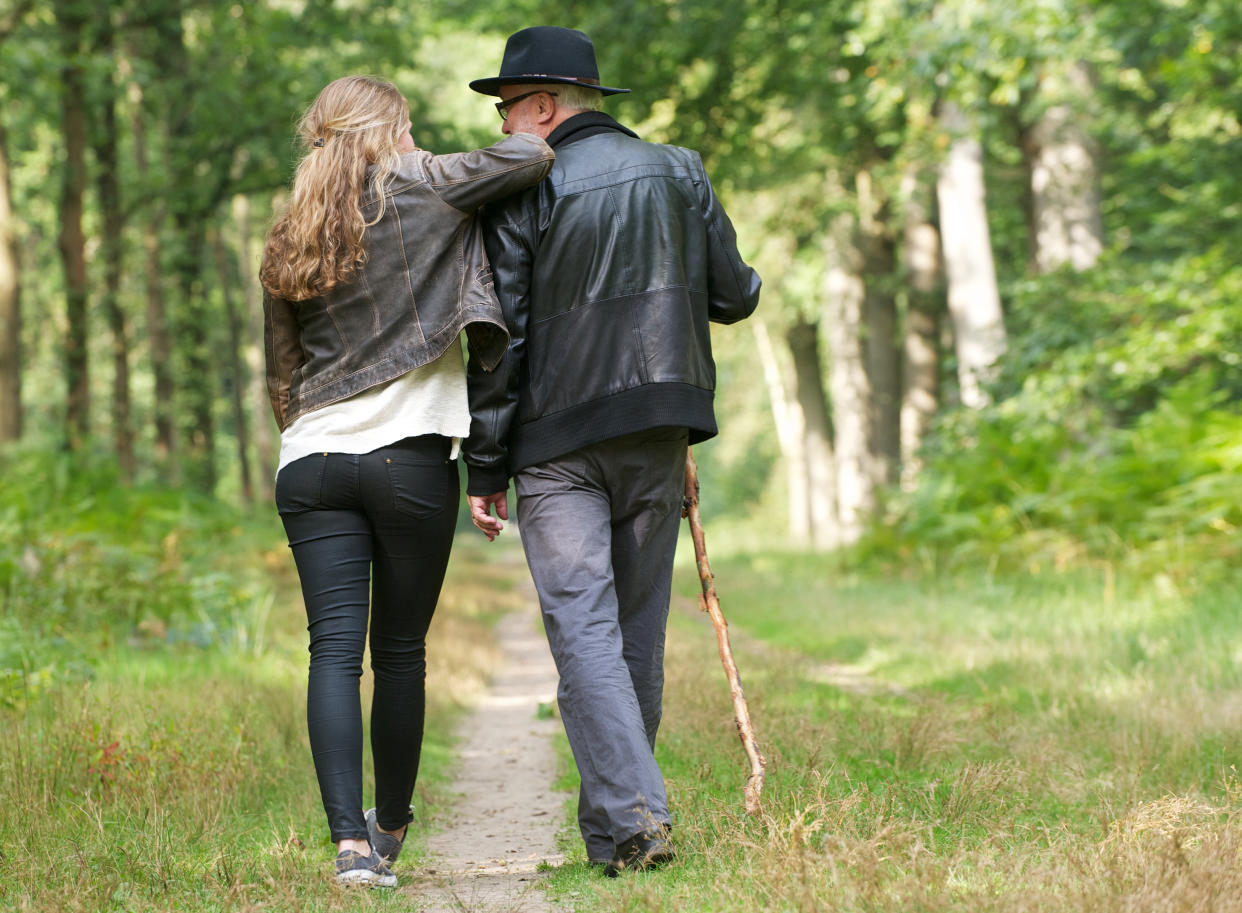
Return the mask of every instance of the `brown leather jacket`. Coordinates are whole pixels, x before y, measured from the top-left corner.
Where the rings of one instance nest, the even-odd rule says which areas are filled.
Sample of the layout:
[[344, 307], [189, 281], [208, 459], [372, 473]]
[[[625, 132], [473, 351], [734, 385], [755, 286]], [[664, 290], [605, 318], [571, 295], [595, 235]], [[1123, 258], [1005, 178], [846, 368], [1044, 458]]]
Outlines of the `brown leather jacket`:
[[[476, 213], [481, 205], [535, 185], [546, 176], [555, 156], [539, 137], [519, 133], [485, 149], [437, 156], [420, 149], [405, 155], [388, 189], [384, 216], [364, 236], [366, 262], [352, 281], [315, 298], [292, 302], [264, 293], [267, 381], [274, 414], [281, 431], [300, 415], [393, 379], [442, 355], [465, 329], [474, 358], [491, 371], [505, 352], [509, 337], [497, 299]], [[372, 186], [364, 199], [364, 216], [373, 219], [380, 200]]]

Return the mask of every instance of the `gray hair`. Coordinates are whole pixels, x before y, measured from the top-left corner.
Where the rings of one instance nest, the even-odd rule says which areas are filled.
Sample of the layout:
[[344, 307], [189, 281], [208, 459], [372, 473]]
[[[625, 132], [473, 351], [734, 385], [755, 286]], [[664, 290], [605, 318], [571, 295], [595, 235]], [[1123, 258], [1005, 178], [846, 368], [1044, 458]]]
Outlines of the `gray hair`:
[[513, 84], [514, 95], [540, 91], [556, 94], [558, 106], [566, 109], [586, 111], [601, 111], [604, 97], [601, 91], [588, 86], [569, 84], [542, 83]]
[[566, 108], [589, 111], [601, 111], [603, 104], [603, 93], [593, 88], [578, 85], [562, 84], [548, 89], [557, 93], [558, 104]]

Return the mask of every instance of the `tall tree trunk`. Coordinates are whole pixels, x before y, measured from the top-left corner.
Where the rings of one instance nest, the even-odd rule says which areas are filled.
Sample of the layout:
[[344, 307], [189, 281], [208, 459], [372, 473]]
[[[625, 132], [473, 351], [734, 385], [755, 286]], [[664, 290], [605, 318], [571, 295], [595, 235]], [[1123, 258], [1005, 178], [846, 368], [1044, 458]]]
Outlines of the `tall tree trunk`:
[[865, 291], [861, 274], [861, 256], [857, 248], [853, 215], [837, 216], [829, 229], [825, 242], [826, 272], [826, 320], [830, 357], [829, 384], [835, 447], [839, 532], [841, 544], [848, 545], [859, 539], [875, 507], [875, 490], [869, 446], [872, 410], [870, 384], [865, 367], [862, 338], [864, 332], [862, 314]]
[[[21, 401], [22, 315], [20, 295], [21, 287], [21, 265], [15, 212], [13, 206], [10, 161], [3, 113], [0, 109], [0, 335], [0, 443], [17, 440], [22, 435], [23, 415]], [[21, 24], [24, 17], [34, 5], [33, 0], [19, 0], [10, 10], [8, 18], [0, 26], [0, 44], [8, 40]], [[0, 90], [0, 103], [5, 99]]]
[[270, 502], [274, 495], [274, 473], [278, 460], [275, 422], [272, 414], [266, 382], [263, 342], [263, 318], [261, 293], [256, 273], [256, 252], [253, 238], [248, 197], [239, 194], [233, 201], [233, 215], [239, 238], [239, 274], [245, 303], [247, 336], [243, 351], [249, 377], [249, 398], [254, 419], [254, 448], [259, 470], [257, 476], [259, 492], [264, 500]]
[[184, 366], [183, 399], [188, 423], [186, 438], [188, 444], [182, 461], [186, 464], [189, 480], [208, 494], [214, 493], [217, 480], [215, 457], [215, 425], [214, 410], [216, 367], [213, 349], [212, 322], [208, 311], [203, 281], [201, 259], [205, 252], [205, 226], [191, 212], [178, 212], [173, 222], [179, 236], [173, 260], [181, 309], [177, 326], [180, 362]]
[[970, 408], [980, 408], [990, 401], [985, 386], [993, 376], [996, 363], [1006, 349], [1006, 339], [987, 218], [981, 144], [971, 133], [968, 119], [954, 103], [945, 103], [941, 113], [941, 125], [951, 138], [947, 157], [940, 172], [937, 188], [944, 259], [948, 288], [948, 305], [953, 323], [961, 401]]
[[7, 140], [4, 123], [0, 119], [0, 324], [3, 328], [3, 335], [0, 339], [0, 443], [19, 439], [22, 431], [21, 385], [21, 345], [20, 264], [14, 211], [12, 205], [10, 173]]
[[247, 384], [241, 354], [243, 329], [242, 316], [237, 305], [234, 293], [235, 274], [231, 264], [230, 252], [218, 231], [213, 231], [211, 241], [214, 249], [218, 276], [229, 330], [228, 383], [238, 451], [239, 467], [242, 496], [246, 504], [254, 501], [254, 491], [249, 454], [250, 435], [244, 400]]
[[[104, 264], [104, 283], [101, 304], [110, 329], [113, 367], [112, 401], [111, 405], [113, 442], [121, 475], [125, 481], [132, 481], [135, 469], [134, 440], [130, 389], [128, 320], [121, 304], [120, 290], [123, 271], [123, 246], [124, 216], [121, 206], [119, 171], [116, 91], [109, 74], [98, 108], [99, 122], [95, 134], [94, 149], [98, 170], [97, 185], [102, 221], [101, 253]], [[103, 5], [97, 20], [97, 50], [111, 57], [114, 52], [114, 37], [108, 5]]]
[[769, 396], [786, 475], [789, 530], [791, 541], [800, 544], [810, 544], [812, 530], [810, 486], [805, 443], [805, 429], [802, 411], [798, 403], [790, 397], [775, 350], [763, 319], [757, 316], [748, 321], [755, 338]]
[[[177, 476], [176, 463], [172, 458], [176, 451], [175, 408], [175, 386], [173, 378], [172, 350], [164, 288], [161, 235], [165, 218], [165, 202], [161, 199], [153, 205], [142, 230], [146, 299], [146, 323], [148, 347], [154, 381], [155, 400], [153, 406], [156, 462]], [[147, 146], [145, 123], [141, 105], [136, 105], [132, 123], [132, 133], [136, 165], [140, 178], [149, 186], [152, 179]], [[141, 100], [141, 90], [136, 84], [131, 86], [131, 94]]]
[[166, 170], [171, 182], [168, 197], [169, 212], [175, 235], [170, 246], [170, 264], [177, 295], [172, 324], [177, 368], [182, 378], [178, 418], [184, 422], [185, 446], [178, 462], [184, 467], [189, 481], [207, 493], [214, 493], [217, 478], [215, 446], [216, 438], [214, 407], [216, 384], [213, 325], [203, 284], [203, 258], [206, 252], [206, 230], [218, 207], [209, 200], [200, 169], [203, 163], [189, 110], [175, 96], [175, 90], [187, 83], [184, 63], [186, 56], [184, 9], [173, 4], [154, 24], [159, 46], [155, 63], [166, 84], [162, 93]]
[[87, 111], [85, 97], [85, 75], [80, 60], [86, 22], [82, 4], [73, 0], [58, 0], [55, 9], [64, 63], [61, 68], [62, 94], [61, 121], [64, 161], [59, 210], [59, 248], [65, 277], [67, 333], [64, 352], [67, 388], [66, 433], [70, 449], [79, 448], [89, 433], [89, 406], [87, 280], [83, 210], [86, 175]]
[[902, 177], [902, 193], [905, 203], [904, 241], [905, 271], [908, 281], [907, 306], [904, 337], [903, 393], [901, 414], [902, 484], [909, 489], [914, 486], [920, 468], [918, 452], [939, 404], [940, 345], [940, 316], [943, 311], [943, 286], [941, 277], [939, 236], [929, 214], [929, 190], [915, 171], [909, 170]]
[[877, 484], [890, 484], [897, 481], [900, 463], [901, 366], [897, 333], [897, 304], [895, 290], [895, 245], [885, 226], [887, 206], [877, 201], [869, 171], [862, 171], [857, 175], [856, 184], [859, 206], [859, 243], [865, 287], [863, 303], [864, 345], [864, 362], [870, 385], [872, 405], [870, 451], [873, 463], [872, 474]]
[[1080, 271], [1094, 265], [1103, 248], [1103, 229], [1097, 167], [1098, 151], [1083, 123], [1082, 107], [1094, 94], [1090, 73], [1083, 63], [1074, 63], [1056, 70], [1050, 64], [1041, 89], [1055, 99], [1023, 136], [1023, 148], [1030, 175], [1032, 249], [1037, 271], [1047, 272], [1067, 264]]
[[836, 472], [833, 434], [823, 382], [823, 368], [820, 353], [818, 324], [800, 317], [787, 329], [786, 338], [792, 357], [795, 386], [795, 398], [801, 418], [810, 526], [810, 544], [818, 549], [836, 548], [840, 540], [835, 492]]

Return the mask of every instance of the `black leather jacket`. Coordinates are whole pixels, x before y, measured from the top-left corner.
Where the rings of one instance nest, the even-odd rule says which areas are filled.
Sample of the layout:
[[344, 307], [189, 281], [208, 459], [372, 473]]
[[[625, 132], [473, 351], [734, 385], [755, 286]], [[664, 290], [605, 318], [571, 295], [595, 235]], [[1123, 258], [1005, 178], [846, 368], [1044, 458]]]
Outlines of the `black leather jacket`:
[[[352, 281], [306, 301], [290, 302], [264, 293], [267, 384], [277, 423], [282, 430], [298, 416], [390, 380], [440, 357], [465, 329], [475, 359], [486, 369], [497, 365], [508, 342], [479, 228], [477, 210], [481, 205], [532, 186], [547, 174], [554, 154], [540, 137], [519, 133], [485, 149], [441, 156], [420, 149], [402, 156], [400, 167], [389, 186], [383, 217], [364, 236], [366, 262]], [[364, 197], [364, 217], [373, 219], [380, 200], [372, 185]]]
[[499, 367], [488, 375], [473, 358], [470, 364], [471, 434], [463, 450], [469, 469], [469, 494], [486, 495], [506, 489], [508, 477], [522, 468], [616, 436], [657, 426], [686, 426], [692, 444], [717, 433], [712, 405], [715, 381], [708, 322], [732, 323], [749, 315], [757, 304], [761, 280], [738, 254], [734, 229], [714, 193], [697, 152], [643, 141], [607, 115], [590, 111], [568, 119], [547, 138], [558, 156], [546, 182], [483, 210], [484, 238], [510, 337], [509, 349]]

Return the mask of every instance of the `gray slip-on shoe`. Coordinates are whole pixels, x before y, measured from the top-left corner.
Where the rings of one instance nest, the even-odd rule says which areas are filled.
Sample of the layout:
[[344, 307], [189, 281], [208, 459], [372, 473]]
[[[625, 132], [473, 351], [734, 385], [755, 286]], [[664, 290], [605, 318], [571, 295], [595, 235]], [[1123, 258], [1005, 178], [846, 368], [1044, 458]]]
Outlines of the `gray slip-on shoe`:
[[[390, 864], [397, 860], [403, 845], [404, 835], [399, 838], [378, 829], [376, 809], [372, 808], [365, 811], [365, 820], [372, 849], [385, 861]], [[408, 833], [408, 827], [413, 818], [413, 809], [411, 805], [408, 812], [406, 833]]]
[[370, 855], [364, 855], [351, 850], [342, 850], [335, 859], [335, 875], [337, 882], [342, 884], [391, 888], [396, 886], [397, 880], [382, 859], [373, 849]]

